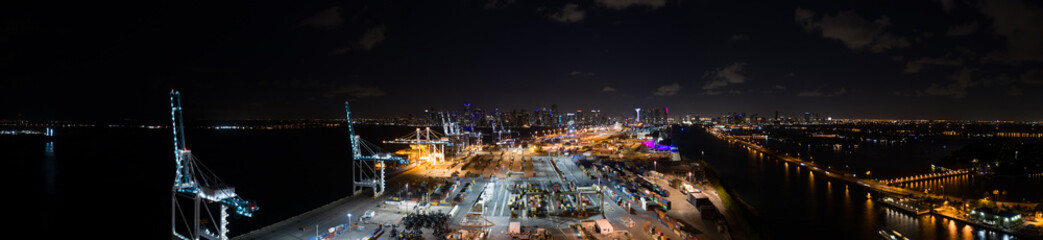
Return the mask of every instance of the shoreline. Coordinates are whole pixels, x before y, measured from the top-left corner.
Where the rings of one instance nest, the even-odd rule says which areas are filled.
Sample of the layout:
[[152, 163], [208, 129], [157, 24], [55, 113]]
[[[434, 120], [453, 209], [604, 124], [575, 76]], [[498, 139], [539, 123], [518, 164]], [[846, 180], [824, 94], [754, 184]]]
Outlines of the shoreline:
[[[829, 178], [847, 182], [849, 183], [861, 185], [868, 190], [878, 192], [884, 194], [888, 193], [903, 196], [916, 196], [933, 199], [944, 200], [951, 200], [972, 201], [975, 199], [968, 199], [960, 197], [934, 194], [927, 194], [903, 188], [890, 186], [875, 180], [857, 178], [842, 171], [830, 171], [820, 167], [816, 164], [797, 157], [781, 154], [774, 150], [765, 148], [753, 143], [744, 140], [703, 129], [715, 137], [730, 142], [738, 143], [743, 147], [747, 148], [748, 151], [761, 152], [769, 156], [777, 158], [787, 162], [799, 164], [797, 167], [806, 167], [811, 171], [825, 174]], [[1020, 238], [1034, 239], [1036, 236], [1030, 236], [1019, 233], [1013, 230], [984, 224], [968, 219], [959, 218], [958, 216], [950, 216], [939, 213], [934, 209], [930, 209], [927, 214], [935, 215], [960, 221], [973, 226], [1001, 232]], [[998, 202], [997, 202], [995, 203], [1000, 205], [1015, 206], [1023, 204], [1033, 207], [1040, 203]]]
[[[726, 215], [730, 215], [734, 221], [728, 222], [742, 227], [740, 228], [734, 228], [740, 231], [746, 239], [755, 240], [761, 239], [761, 232], [756, 228], [758, 227], [755, 223], [757, 215], [751, 205], [742, 200], [740, 196], [731, 188], [726, 186], [718, 176], [711, 164], [701, 159], [695, 161], [703, 166], [704, 173], [710, 185], [721, 199], [724, 208], [728, 210]], [[721, 198], [722, 192], [725, 196]], [[731, 210], [737, 210], [737, 213]]]

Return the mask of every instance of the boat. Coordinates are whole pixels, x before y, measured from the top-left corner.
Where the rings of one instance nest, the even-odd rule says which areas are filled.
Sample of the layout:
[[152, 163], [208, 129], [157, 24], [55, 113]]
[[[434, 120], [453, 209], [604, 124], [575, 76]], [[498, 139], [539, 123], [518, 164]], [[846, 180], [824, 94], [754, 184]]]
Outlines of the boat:
[[883, 239], [892, 239], [890, 233], [885, 230], [879, 230], [878, 233]]
[[878, 231], [878, 233], [883, 239], [890, 240], [908, 240], [908, 238], [903, 236], [901, 233], [895, 230], [886, 230], [882, 229]]
[[906, 200], [901, 199], [889, 196], [884, 196], [875, 200], [885, 205], [896, 209], [902, 211], [917, 215], [921, 215], [929, 213], [930, 209], [926, 207], [919, 206]]

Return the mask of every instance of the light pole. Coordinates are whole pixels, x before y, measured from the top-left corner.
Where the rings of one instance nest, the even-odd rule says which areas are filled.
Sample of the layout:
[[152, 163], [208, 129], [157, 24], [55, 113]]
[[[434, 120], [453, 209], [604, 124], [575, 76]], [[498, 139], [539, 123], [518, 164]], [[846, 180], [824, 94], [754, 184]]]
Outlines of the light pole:
[[599, 202], [600, 206], [599, 207], [601, 211], [603, 219], [607, 219], [606, 214], [605, 216], [604, 201], [605, 193], [604, 189], [601, 185], [601, 178], [599, 175], [598, 180], [598, 189], [597, 189], [600, 194], [599, 195]]
[[[351, 212], [347, 213], [347, 219], [348, 217], [347, 226], [350, 228], [352, 228], [351, 222], [351, 218], [352, 214], [350, 213]], [[348, 230], [351, 231], [351, 229]]]

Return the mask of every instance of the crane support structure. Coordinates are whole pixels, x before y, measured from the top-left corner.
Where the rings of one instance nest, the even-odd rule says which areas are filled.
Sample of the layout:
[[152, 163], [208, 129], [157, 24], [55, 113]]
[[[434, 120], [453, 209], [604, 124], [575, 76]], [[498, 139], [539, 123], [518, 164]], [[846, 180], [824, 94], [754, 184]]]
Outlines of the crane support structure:
[[448, 114], [444, 112], [439, 112], [440, 117], [441, 117], [443, 132], [448, 140], [454, 144], [447, 146], [455, 147], [457, 153], [468, 151], [470, 145], [477, 147], [477, 151], [481, 151], [482, 137], [482, 133], [479, 131], [463, 131], [459, 123], [451, 121], [452, 117]]
[[456, 136], [461, 135], [461, 130], [459, 125], [457, 122], [453, 122], [447, 121], [446, 117], [444, 112], [439, 112], [439, 114], [441, 118], [443, 128], [443, 132], [448, 136]]
[[349, 132], [353, 162], [351, 171], [352, 173], [352, 194], [356, 195], [362, 192], [365, 188], [369, 188], [373, 189], [374, 197], [378, 197], [382, 195], [385, 189], [385, 161], [392, 161], [401, 164], [409, 164], [408, 160], [383, 151], [380, 147], [366, 141], [355, 133], [351, 116], [351, 112], [348, 101], [345, 100], [346, 122]]
[[253, 202], [242, 199], [235, 192], [235, 188], [225, 184], [218, 178], [197, 159], [187, 147], [185, 138], [180, 95], [178, 91], [172, 90], [170, 94], [176, 170], [172, 193], [172, 232], [173, 236], [181, 239], [196, 240], [203, 238], [214, 240], [227, 240], [229, 209], [236, 214], [250, 218], [258, 208]]
[[434, 131], [433, 131], [428, 127], [424, 129], [416, 128], [415, 132], [406, 135], [391, 141], [385, 141], [385, 143], [400, 144], [408, 144], [417, 151], [416, 160], [420, 163], [431, 161], [441, 162], [444, 161], [445, 150], [445, 146], [454, 146], [454, 143], [447, 137]]
[[[505, 128], [504, 124], [500, 118], [496, 117], [495, 119], [490, 122], [490, 124], [492, 127], [492, 132], [497, 135], [496, 144], [499, 145], [509, 145], [513, 146], [515, 142], [513, 135], [518, 132]], [[499, 128], [497, 128], [497, 122], [499, 122]], [[506, 138], [505, 139], [504, 134], [507, 134]]]

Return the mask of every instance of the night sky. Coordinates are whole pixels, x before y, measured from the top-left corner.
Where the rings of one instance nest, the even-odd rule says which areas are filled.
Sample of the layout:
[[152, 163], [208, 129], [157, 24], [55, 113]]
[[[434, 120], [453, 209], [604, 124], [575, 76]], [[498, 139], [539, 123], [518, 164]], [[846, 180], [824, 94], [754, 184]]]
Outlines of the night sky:
[[187, 119], [290, 119], [343, 117], [342, 101], [350, 99], [359, 116], [380, 117], [422, 113], [424, 108], [460, 110], [465, 102], [486, 109], [533, 109], [557, 104], [564, 111], [599, 109], [612, 115], [633, 114], [633, 107], [669, 107], [672, 115], [692, 113], [707, 117], [733, 112], [788, 115], [808, 111], [831, 117], [870, 118], [1000, 120], [1043, 121], [1043, 2], [1031, 0], [815, 1], [703, 1], [649, 0], [543, 1], [375, 1], [140, 1], [130, 2], [80, 1], [69, 3], [38, 1], [0, 3], [0, 119], [61, 120], [132, 120], [163, 121], [169, 118], [168, 93], [173, 87], [183, 92]]

